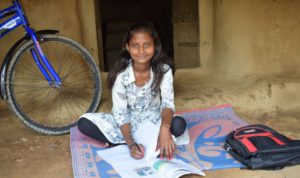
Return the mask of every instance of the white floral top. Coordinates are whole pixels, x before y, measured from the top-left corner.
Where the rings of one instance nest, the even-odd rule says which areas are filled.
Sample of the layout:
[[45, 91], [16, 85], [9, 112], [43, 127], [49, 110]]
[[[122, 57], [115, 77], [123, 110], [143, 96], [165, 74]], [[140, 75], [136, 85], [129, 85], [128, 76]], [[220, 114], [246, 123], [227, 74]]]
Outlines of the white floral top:
[[112, 113], [88, 113], [81, 116], [89, 119], [99, 127], [99, 128], [107, 138], [107, 139], [113, 143], [121, 143], [125, 142], [119, 128], [122, 125], [126, 123], [130, 123], [132, 132], [133, 135], [139, 125], [145, 121], [149, 121], [155, 124], [161, 124], [161, 111], [165, 108], [169, 108], [175, 111], [174, 100], [173, 79], [172, 70], [168, 65], [164, 65], [164, 69], [166, 72], [163, 77], [160, 87], [160, 91], [151, 91], [151, 85], [153, 81], [154, 77], [152, 70], [151, 69], [150, 79], [144, 86], [140, 87], [135, 85], [135, 78], [132, 66], [131, 62], [126, 69], [118, 75], [114, 84], [112, 91], [112, 98], [113, 104]]

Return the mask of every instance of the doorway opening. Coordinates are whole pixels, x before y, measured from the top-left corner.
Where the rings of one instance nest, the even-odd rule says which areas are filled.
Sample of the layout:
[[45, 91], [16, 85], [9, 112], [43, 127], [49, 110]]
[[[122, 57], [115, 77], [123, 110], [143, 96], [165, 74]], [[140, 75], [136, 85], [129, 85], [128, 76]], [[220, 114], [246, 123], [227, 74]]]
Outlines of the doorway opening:
[[160, 36], [163, 48], [167, 54], [171, 57], [173, 57], [173, 30], [171, 17], [172, 15], [172, 0], [127, 0], [100, 0], [96, 3], [97, 15], [97, 26], [102, 29], [98, 31], [98, 36], [101, 35], [100, 39], [102, 39], [102, 45], [100, 51], [102, 47], [103, 63], [104, 67], [100, 67], [105, 71], [108, 71], [112, 67], [114, 63], [118, 58], [119, 52], [120, 52], [123, 39], [125, 33], [131, 24], [140, 21], [147, 21], [153, 24]]

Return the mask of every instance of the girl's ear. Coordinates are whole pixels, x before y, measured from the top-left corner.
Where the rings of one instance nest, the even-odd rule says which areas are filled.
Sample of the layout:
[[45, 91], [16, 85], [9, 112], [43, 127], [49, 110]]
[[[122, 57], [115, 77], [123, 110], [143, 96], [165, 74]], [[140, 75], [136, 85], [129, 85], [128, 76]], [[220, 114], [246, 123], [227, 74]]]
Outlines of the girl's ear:
[[125, 44], [127, 51], [129, 51], [129, 47], [127, 42], [126, 45]]

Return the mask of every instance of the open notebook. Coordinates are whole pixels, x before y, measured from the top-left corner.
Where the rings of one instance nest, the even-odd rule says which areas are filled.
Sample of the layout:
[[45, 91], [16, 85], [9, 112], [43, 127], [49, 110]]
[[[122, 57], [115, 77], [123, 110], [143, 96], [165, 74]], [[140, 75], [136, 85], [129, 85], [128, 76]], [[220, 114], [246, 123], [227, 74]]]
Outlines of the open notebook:
[[97, 150], [97, 154], [110, 164], [121, 177], [128, 178], [136, 178], [140, 177], [145, 178], [155, 178], [159, 177], [164, 178], [176, 178], [185, 175], [190, 174], [194, 174], [204, 176], [206, 175], [200, 170], [178, 159], [174, 159], [169, 160], [157, 158], [159, 151], [155, 151], [159, 130], [159, 126], [155, 125], [151, 123], [147, 122], [147, 123], [142, 124], [133, 136], [137, 143], [142, 144], [145, 148], [145, 156], [142, 160], [137, 160], [131, 157], [129, 151], [128, 147], [125, 145], [121, 145], [111, 148], [98, 151]]

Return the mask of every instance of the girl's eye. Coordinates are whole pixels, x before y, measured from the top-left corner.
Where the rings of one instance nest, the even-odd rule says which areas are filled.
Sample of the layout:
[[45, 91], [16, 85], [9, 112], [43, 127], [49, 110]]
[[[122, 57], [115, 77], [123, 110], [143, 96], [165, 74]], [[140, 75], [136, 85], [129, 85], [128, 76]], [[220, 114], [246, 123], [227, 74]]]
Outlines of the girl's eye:
[[147, 43], [143, 45], [145, 46], [143, 47], [151, 47], [151, 43]]
[[139, 45], [137, 44], [133, 44], [132, 47], [135, 48], [139, 48]]

